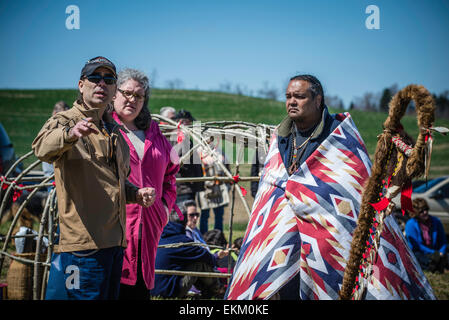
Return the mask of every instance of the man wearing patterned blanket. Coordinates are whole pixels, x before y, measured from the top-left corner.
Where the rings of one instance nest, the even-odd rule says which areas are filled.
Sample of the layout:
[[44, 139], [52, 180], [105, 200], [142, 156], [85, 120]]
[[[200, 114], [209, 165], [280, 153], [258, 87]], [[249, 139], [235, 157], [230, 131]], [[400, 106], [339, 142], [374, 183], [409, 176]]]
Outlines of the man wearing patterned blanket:
[[[350, 249], [353, 232], [356, 226], [364, 182], [369, 178], [371, 165], [365, 145], [349, 113], [330, 115], [324, 103], [323, 89], [318, 79], [310, 75], [297, 75], [290, 80], [286, 93], [286, 107], [288, 115], [277, 128], [270, 145], [238, 261], [226, 294], [226, 299], [267, 299], [283, 296], [281, 288], [296, 288], [296, 299], [337, 299]], [[435, 299], [432, 289], [406, 243], [400, 230], [392, 217], [388, 217], [385, 221], [377, 259], [373, 267], [374, 274], [364, 299]]]

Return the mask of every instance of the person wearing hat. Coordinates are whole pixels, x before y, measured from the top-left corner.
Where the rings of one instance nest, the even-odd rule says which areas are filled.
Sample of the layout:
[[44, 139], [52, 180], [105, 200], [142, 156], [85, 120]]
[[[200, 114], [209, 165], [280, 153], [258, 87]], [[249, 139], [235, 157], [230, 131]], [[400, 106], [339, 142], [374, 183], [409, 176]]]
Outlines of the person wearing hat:
[[32, 144], [35, 155], [42, 161], [53, 163], [55, 170], [55, 184], [58, 202], [59, 222], [59, 238], [52, 261], [46, 295], [46, 299], [118, 299], [123, 258], [123, 250], [126, 245], [126, 203], [136, 203], [145, 207], [152, 205], [155, 199], [154, 189], [147, 187], [139, 188], [130, 183], [127, 178], [130, 172], [129, 159], [129, 148], [118, 129], [127, 130], [115, 122], [111, 115], [112, 108], [110, 104], [116, 91], [116, 68], [110, 60], [100, 56], [89, 60], [82, 69], [78, 84], [79, 94], [71, 109], [57, 113], [47, 120]]

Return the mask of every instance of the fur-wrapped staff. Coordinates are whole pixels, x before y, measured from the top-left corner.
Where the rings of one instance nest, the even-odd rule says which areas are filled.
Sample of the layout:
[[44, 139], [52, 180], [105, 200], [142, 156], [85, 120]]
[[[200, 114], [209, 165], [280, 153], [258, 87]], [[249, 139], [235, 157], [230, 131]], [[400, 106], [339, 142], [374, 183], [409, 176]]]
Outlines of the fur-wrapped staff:
[[[420, 85], [409, 85], [397, 93], [392, 99], [389, 105], [389, 114], [383, 125], [384, 131], [379, 135], [371, 173], [362, 195], [362, 199], [357, 226], [354, 232], [348, 262], [345, 269], [342, 286], [340, 292], [340, 299], [364, 299], [367, 287], [373, 280], [373, 275], [376, 271], [374, 266], [378, 257], [382, 231], [384, 227], [384, 220], [395, 209], [392, 199], [401, 192], [401, 210], [412, 210], [411, 201], [412, 188], [411, 183], [412, 179], [425, 174], [426, 180], [429, 166], [433, 131], [444, 132], [441, 128], [433, 128], [435, 105], [432, 97], [426, 88]], [[411, 100], [415, 101], [419, 133], [416, 143], [404, 130], [400, 122]]]

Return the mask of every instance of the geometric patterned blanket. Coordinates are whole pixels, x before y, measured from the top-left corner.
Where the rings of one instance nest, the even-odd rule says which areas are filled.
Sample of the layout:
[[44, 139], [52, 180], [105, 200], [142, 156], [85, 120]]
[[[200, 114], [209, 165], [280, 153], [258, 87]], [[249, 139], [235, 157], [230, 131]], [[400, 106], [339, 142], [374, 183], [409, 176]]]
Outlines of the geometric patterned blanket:
[[[335, 115], [340, 123], [330, 135], [292, 175], [288, 175], [279, 152], [276, 132], [272, 137], [251, 215], [237, 262], [225, 296], [226, 299], [238, 300], [269, 299], [294, 277], [299, 273], [299, 299], [337, 299], [349, 253], [353, 232], [356, 226], [364, 182], [369, 178], [371, 165], [365, 145], [349, 113]], [[381, 238], [378, 257], [375, 263], [373, 280], [367, 287], [366, 299], [436, 299], [430, 286], [393, 217], [384, 219], [385, 225]]]

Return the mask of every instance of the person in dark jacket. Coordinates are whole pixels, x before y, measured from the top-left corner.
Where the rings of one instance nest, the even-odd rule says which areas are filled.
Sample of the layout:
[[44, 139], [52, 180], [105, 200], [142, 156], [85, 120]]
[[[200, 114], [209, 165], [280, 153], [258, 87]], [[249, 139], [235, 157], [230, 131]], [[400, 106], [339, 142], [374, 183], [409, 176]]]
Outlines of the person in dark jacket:
[[412, 201], [413, 211], [408, 211], [411, 219], [407, 221], [405, 228], [406, 237], [410, 247], [415, 255], [423, 270], [443, 273], [445, 268], [447, 268], [447, 255], [446, 251], [447, 247], [446, 236], [441, 222], [438, 218], [428, 214], [429, 207], [425, 199], [417, 198]]
[[[184, 162], [182, 164], [179, 171], [176, 175], [177, 178], [203, 177], [203, 172], [200, 159], [197, 152], [192, 152], [189, 158]], [[181, 183], [177, 183], [177, 196], [176, 203], [179, 207], [185, 200], [191, 200], [196, 201], [196, 197], [197, 193], [204, 190], [204, 182], [185, 182]], [[193, 142], [187, 134], [179, 141], [176, 139], [170, 139], [170, 142], [177, 151], [180, 158], [194, 146]], [[175, 115], [174, 121], [176, 121], [183, 125], [187, 126], [191, 125], [195, 119], [189, 111], [182, 109]]]
[[[158, 248], [156, 255], [155, 265], [155, 269], [203, 272], [214, 272], [214, 268], [217, 258], [204, 247], [198, 246], [180, 246], [169, 248]], [[200, 291], [203, 298], [210, 298], [214, 296], [218, 293], [220, 286], [218, 278], [206, 277], [198, 277], [187, 275], [177, 275], [155, 274], [155, 280], [154, 287], [150, 292], [151, 296], [178, 298], [182, 298], [186, 296], [189, 291], [193, 286]], [[187, 219], [184, 214], [183, 221], [174, 210], [170, 215], [170, 220], [164, 229], [159, 242], [159, 246], [163, 245], [183, 243], [191, 243], [194, 241], [187, 237], [185, 229]]]
[[[251, 170], [250, 175], [253, 176], [260, 176], [263, 169], [266, 156], [266, 153], [262, 150], [258, 148], [256, 148], [255, 154], [253, 160], [253, 162], [251, 166]], [[251, 194], [253, 198], [255, 198], [258, 190], [259, 185], [259, 181], [252, 181], [251, 184]], [[260, 152], [261, 150], [263, 153], [262, 155]]]

